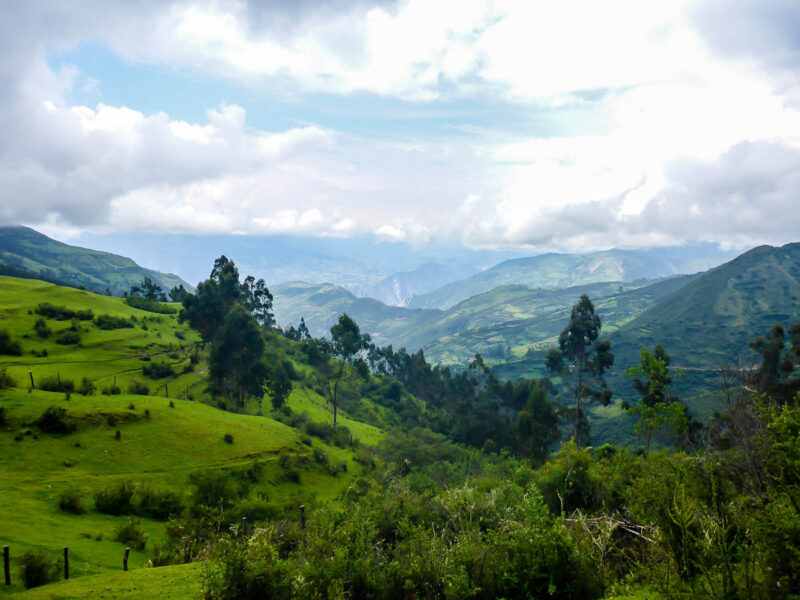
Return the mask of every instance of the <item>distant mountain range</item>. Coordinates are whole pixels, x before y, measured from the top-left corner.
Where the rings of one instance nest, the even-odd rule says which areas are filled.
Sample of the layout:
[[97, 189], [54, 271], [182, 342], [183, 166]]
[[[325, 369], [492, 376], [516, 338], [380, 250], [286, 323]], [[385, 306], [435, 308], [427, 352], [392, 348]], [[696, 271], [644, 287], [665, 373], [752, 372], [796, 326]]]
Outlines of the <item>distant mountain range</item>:
[[478, 268], [468, 265], [446, 265], [438, 263], [425, 263], [416, 269], [395, 273], [363, 291], [362, 295], [376, 299], [388, 305], [395, 306], [406, 306], [417, 296], [437, 289], [446, 284], [467, 278], [479, 272]]
[[434, 291], [416, 296], [407, 305], [413, 308], [434, 308], [447, 309], [470, 297], [487, 292], [497, 287], [512, 284], [523, 285], [530, 288], [564, 288], [598, 282], [631, 281], [642, 279], [652, 279], [679, 274], [695, 273], [706, 270], [734, 257], [736, 252], [724, 251], [712, 246], [702, 245], [683, 248], [666, 248], [651, 250], [613, 250], [583, 254], [561, 254], [551, 253], [505, 261], [463, 280], [446, 284]]
[[44, 279], [103, 293], [109, 288], [113, 295], [120, 295], [142, 281], [144, 277], [149, 277], [167, 291], [180, 284], [191, 291], [195, 288], [178, 276], [141, 267], [131, 259], [114, 254], [68, 245], [52, 239], [30, 228], [18, 226], [0, 227], [0, 264], [9, 269], [8, 275], [14, 270], [40, 276]]

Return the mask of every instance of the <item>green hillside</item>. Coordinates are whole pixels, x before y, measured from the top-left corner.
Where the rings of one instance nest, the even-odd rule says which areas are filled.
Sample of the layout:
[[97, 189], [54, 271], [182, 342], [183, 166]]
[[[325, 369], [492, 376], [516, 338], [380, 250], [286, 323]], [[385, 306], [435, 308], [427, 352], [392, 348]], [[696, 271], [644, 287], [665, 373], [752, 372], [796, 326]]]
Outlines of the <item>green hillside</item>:
[[500, 286], [518, 284], [534, 289], [563, 288], [599, 282], [632, 281], [643, 279], [654, 279], [676, 275], [696, 273], [717, 265], [734, 255], [730, 253], [706, 248], [670, 248], [650, 250], [613, 250], [583, 254], [563, 254], [551, 253], [530, 257], [508, 260], [466, 279], [448, 284], [432, 292], [414, 297], [407, 306], [414, 308], [448, 308], [472, 296], [483, 293]]
[[494, 363], [524, 359], [529, 349], [543, 347], [552, 342], [561, 330], [572, 306], [580, 295], [585, 293], [596, 299], [608, 331], [618, 327], [691, 280], [691, 276], [680, 276], [657, 282], [641, 281], [634, 283], [600, 283], [555, 290], [535, 290], [519, 285], [502, 286], [468, 299], [445, 311], [430, 309], [411, 309], [386, 306], [372, 299], [357, 298], [339, 286], [296, 283], [279, 285], [274, 288], [276, 317], [281, 324], [297, 323], [303, 317], [313, 335], [324, 335], [341, 312], [348, 312], [378, 344], [390, 343], [397, 347], [404, 346], [410, 350], [423, 349], [429, 360], [446, 364], [463, 364], [478, 352]]
[[[11, 546], [13, 586], [0, 588], [0, 596], [22, 590], [17, 576], [20, 555], [27, 550], [43, 550], [56, 556], [68, 545], [73, 581], [58, 587], [59, 597], [86, 597], [87, 588], [98, 594], [105, 582], [120, 593], [129, 574], [119, 574], [125, 544], [114, 540], [116, 530], [126, 517], [100, 513], [93, 496], [126, 480], [134, 484], [134, 503], [149, 490], [174, 493], [184, 502], [189, 502], [195, 489], [189, 479], [198, 474], [221, 473], [238, 491], [236, 500], [218, 516], [227, 525], [246, 515], [254, 522], [270, 514], [296, 513], [299, 503], [310, 506], [332, 496], [366, 468], [354, 460], [356, 446], [332, 444], [269, 417], [256, 415], [257, 408], [252, 401], [241, 415], [208, 405], [205, 353], [199, 350], [197, 333], [178, 323], [175, 315], [158, 315], [129, 307], [123, 300], [33, 280], [0, 277], [0, 329], [21, 345], [22, 356], [0, 354], [0, 377], [9, 390], [0, 385], [0, 405], [5, 423], [0, 430], [0, 484], [0, 543]], [[304, 374], [308, 367], [299, 362], [294, 365], [299, 375], [286, 405], [313, 423], [330, 423], [330, 413], [325, 400], [305, 384]], [[142, 531], [149, 536], [143, 550], [132, 549], [129, 568], [140, 569], [157, 558], [156, 548], [168, 542], [164, 522], [138, 511]], [[199, 572], [195, 568], [187, 578], [149, 574], [143, 581], [175, 590], [173, 597], [186, 597], [200, 589]], [[349, 417], [345, 410], [338, 419], [355, 441], [374, 446], [384, 435], [380, 429]], [[63, 408], [76, 430], [70, 433], [49, 433], [36, 423], [49, 407]], [[37, 308], [44, 304], [81, 313], [84, 320], [43, 319], [50, 334], [40, 338]], [[59, 508], [60, 496], [67, 490], [76, 490], [86, 512], [74, 515]], [[273, 360], [292, 360], [292, 343], [274, 335], [268, 350]], [[143, 372], [153, 363], [171, 366], [173, 373], [151, 378]], [[99, 328], [105, 314], [133, 325], [111, 330]], [[74, 344], [57, 344], [54, 340], [63, 332], [75, 329], [81, 340]], [[86, 587], [81, 581], [101, 573], [118, 573]], [[135, 383], [147, 385], [150, 395], [128, 393], [128, 386]], [[361, 403], [377, 421], [384, 412], [365, 400]], [[59, 384], [73, 386], [71, 393], [41, 389]], [[21, 597], [50, 597], [42, 587]], [[96, 389], [79, 391], [85, 377]], [[264, 412], [270, 414], [269, 399], [265, 399]]]
[[748, 343], [756, 337], [767, 333], [774, 324], [790, 325], [800, 320], [800, 242], [778, 247], [762, 246], [749, 251], [735, 259], [704, 274], [638, 316], [611, 337], [617, 354], [624, 363], [634, 360], [642, 346], [661, 342], [675, 358], [675, 365], [691, 368], [718, 368], [723, 362], [752, 364], [755, 358], [748, 350]]
[[130, 259], [119, 255], [64, 244], [26, 227], [7, 226], [0, 228], [0, 264], [45, 276], [53, 280], [62, 281], [75, 287], [82, 286], [87, 289], [103, 293], [108, 287], [113, 295], [119, 296], [133, 285], [141, 283], [144, 277], [149, 277], [167, 291], [175, 286], [182, 285], [187, 289], [194, 288], [178, 276], [143, 268]]

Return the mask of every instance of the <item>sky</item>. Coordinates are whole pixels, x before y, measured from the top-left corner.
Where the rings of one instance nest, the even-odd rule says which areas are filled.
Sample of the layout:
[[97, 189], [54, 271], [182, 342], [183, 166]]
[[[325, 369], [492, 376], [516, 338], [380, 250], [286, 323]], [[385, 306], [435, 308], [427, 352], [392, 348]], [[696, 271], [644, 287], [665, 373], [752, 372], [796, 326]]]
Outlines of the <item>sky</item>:
[[27, 224], [64, 241], [88, 233], [283, 234], [341, 237], [365, 235], [417, 245], [448, 243], [472, 247], [583, 250], [712, 242], [727, 248], [798, 241], [800, 224], [800, 3], [795, 0], [546, 1], [526, 0], [297, 0], [291, 1], [29, 0], [2, 3], [0, 26], [0, 223]]

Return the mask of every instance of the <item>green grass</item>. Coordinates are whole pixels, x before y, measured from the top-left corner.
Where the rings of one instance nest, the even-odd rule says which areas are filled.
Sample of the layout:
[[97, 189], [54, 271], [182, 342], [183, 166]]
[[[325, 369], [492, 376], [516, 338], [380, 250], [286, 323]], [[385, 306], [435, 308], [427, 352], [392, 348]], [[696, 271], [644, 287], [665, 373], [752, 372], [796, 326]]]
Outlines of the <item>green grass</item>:
[[22, 600], [75, 600], [89, 598], [94, 600], [135, 599], [150, 600], [155, 598], [164, 599], [188, 599], [201, 597], [202, 577], [203, 564], [198, 563], [165, 567], [151, 569], [143, 569], [127, 573], [121, 572], [75, 578], [11, 595], [11, 598]]
[[[246, 415], [223, 411], [206, 402], [205, 360], [201, 360], [194, 372], [153, 382], [142, 377], [142, 357], [184, 365], [199, 337], [171, 316], [153, 315], [127, 306], [122, 300], [32, 280], [0, 277], [0, 329], [6, 329], [24, 347], [24, 357], [0, 356], [0, 367], [17, 381], [18, 388], [0, 390], [0, 406], [6, 410], [7, 424], [0, 431], [0, 544], [11, 546], [13, 586], [0, 588], [0, 596], [22, 590], [18, 578], [18, 558], [27, 549], [41, 549], [60, 557], [64, 547], [69, 546], [72, 582], [28, 593], [22, 597], [50, 597], [48, 590], [62, 597], [113, 597], [93, 594], [119, 587], [121, 581], [139, 581], [132, 573], [105, 578], [90, 576], [120, 571], [124, 545], [113, 540], [113, 532], [124, 518], [97, 513], [92, 502], [93, 493], [123, 479], [188, 495], [190, 473], [211, 469], [246, 469], [259, 462], [263, 474], [249, 492], [279, 502], [313, 503], [333, 497], [362, 470], [350, 448], [331, 447], [312, 437], [310, 447], [301, 432], [266, 416], [256, 416], [256, 402], [249, 403]], [[147, 330], [141, 328], [101, 331], [89, 321], [79, 323], [83, 338], [80, 346], [59, 346], [32, 333], [37, 316], [32, 309], [41, 302], [139, 320], [139, 326], [146, 317]], [[28, 389], [30, 371], [36, 383], [53, 374], [79, 383], [82, 376], [91, 379], [100, 388], [115, 381], [124, 390], [130, 381], [145, 380], [159, 396], [70, 394]], [[330, 407], [324, 399], [298, 381], [286, 405], [296, 412], [307, 412], [313, 421], [331, 421]], [[65, 408], [78, 424], [77, 432], [64, 435], [45, 434], [32, 424], [51, 405]], [[129, 566], [134, 572], [145, 567], [164, 538], [163, 524], [143, 517], [142, 526], [150, 536], [144, 551], [131, 550]], [[361, 443], [377, 444], [384, 432], [340, 412], [340, 420]], [[81, 491], [87, 511], [80, 516], [64, 512], [57, 507], [59, 494], [69, 487]], [[295, 348], [283, 338], [274, 337], [269, 348], [274, 356], [292, 361], [301, 376], [307, 369]], [[300, 458], [300, 483], [288, 481], [278, 459], [282, 450]], [[333, 463], [347, 463], [347, 472], [334, 476], [312, 459], [314, 448], [324, 451]], [[156, 587], [165, 569], [154, 569], [141, 576]], [[47, 320], [53, 331], [71, 326], [68, 322]], [[184, 400], [187, 384], [196, 401]], [[232, 434], [234, 444], [224, 442], [224, 434]], [[48, 357], [34, 357], [46, 346]], [[262, 409], [269, 415], [270, 403], [266, 398]], [[185, 597], [179, 583], [175, 597]], [[168, 385], [169, 397], [164, 397], [164, 384]], [[195, 571], [192, 586], [198, 585]]]

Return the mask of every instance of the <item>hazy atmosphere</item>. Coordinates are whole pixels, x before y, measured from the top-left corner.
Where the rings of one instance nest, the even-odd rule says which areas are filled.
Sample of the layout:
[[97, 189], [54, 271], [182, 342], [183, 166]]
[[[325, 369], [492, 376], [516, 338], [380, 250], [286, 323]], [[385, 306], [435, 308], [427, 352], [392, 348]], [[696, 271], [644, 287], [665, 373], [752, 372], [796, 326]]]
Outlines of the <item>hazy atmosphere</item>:
[[800, 228], [800, 212], [794, 207], [800, 190], [800, 5], [791, 1], [608, 2], [423, 1], [141, 2], [13, 2], [4, 7], [0, 30], [0, 127], [0, 221], [29, 225], [65, 241], [84, 233], [153, 232], [196, 234], [295, 234], [342, 237], [367, 234], [391, 241], [574, 251], [709, 242], [740, 248], [789, 241]]

